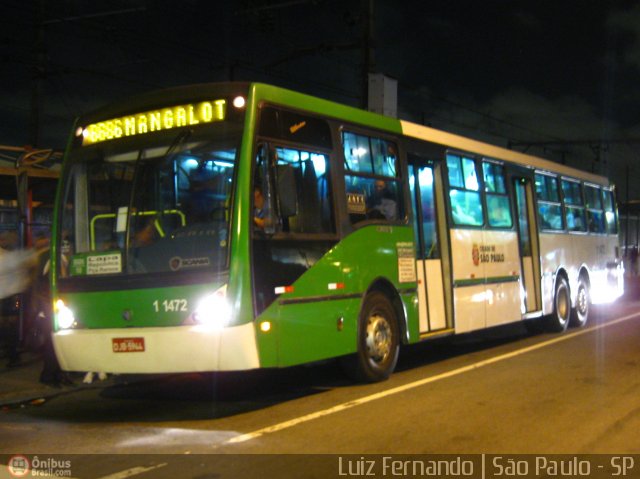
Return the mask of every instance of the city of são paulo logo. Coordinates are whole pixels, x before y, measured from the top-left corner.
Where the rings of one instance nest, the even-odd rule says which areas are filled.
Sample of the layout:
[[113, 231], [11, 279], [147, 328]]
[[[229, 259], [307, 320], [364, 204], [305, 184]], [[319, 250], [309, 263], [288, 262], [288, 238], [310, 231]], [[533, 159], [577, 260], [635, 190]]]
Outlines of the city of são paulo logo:
[[52, 458], [41, 458], [35, 456], [31, 459], [23, 455], [14, 455], [9, 460], [7, 464], [7, 468], [12, 477], [21, 478], [29, 476], [32, 477], [71, 477], [71, 461]]

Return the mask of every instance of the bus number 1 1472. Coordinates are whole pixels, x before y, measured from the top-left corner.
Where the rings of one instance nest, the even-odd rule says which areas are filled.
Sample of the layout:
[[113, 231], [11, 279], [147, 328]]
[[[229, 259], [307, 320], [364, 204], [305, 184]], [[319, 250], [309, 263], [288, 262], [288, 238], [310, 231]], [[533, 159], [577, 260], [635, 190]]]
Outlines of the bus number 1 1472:
[[170, 300], [165, 300], [161, 302], [158, 300], [153, 301], [153, 305], [155, 312], [160, 312], [161, 310], [165, 312], [188, 312], [188, 303], [186, 299], [172, 299]]

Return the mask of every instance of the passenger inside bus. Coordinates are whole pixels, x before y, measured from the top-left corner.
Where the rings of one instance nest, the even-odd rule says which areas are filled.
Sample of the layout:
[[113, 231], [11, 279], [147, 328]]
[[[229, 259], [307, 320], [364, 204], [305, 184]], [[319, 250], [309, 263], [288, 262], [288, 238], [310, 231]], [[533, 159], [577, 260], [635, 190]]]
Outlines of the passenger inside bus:
[[386, 184], [385, 180], [376, 180], [374, 184], [374, 191], [367, 199], [367, 217], [370, 219], [380, 219], [393, 220], [397, 219], [397, 203], [393, 194]]
[[254, 188], [254, 225], [258, 230], [263, 230], [265, 226], [265, 215], [264, 206], [265, 200], [263, 194], [262, 189], [258, 184]]
[[487, 197], [488, 207], [489, 225], [495, 227], [503, 227], [508, 228], [512, 226], [512, 222], [511, 215], [509, 210], [508, 197], [504, 196], [492, 196]]

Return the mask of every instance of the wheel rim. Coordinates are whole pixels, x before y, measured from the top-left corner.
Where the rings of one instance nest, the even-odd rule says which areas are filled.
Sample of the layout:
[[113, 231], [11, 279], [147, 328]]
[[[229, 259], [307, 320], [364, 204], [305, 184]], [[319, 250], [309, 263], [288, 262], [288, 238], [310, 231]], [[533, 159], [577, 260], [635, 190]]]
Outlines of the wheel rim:
[[562, 286], [557, 292], [556, 305], [557, 316], [559, 321], [563, 324], [569, 319], [570, 307], [570, 301], [567, 288]]
[[390, 356], [393, 340], [393, 334], [391, 326], [388, 320], [383, 316], [378, 313], [373, 313], [368, 319], [366, 333], [366, 344], [369, 356], [372, 361], [378, 364], [382, 363]]
[[583, 286], [581, 286], [578, 291], [577, 303], [576, 307], [579, 315], [583, 317], [587, 314], [588, 308], [588, 297], [586, 288]]

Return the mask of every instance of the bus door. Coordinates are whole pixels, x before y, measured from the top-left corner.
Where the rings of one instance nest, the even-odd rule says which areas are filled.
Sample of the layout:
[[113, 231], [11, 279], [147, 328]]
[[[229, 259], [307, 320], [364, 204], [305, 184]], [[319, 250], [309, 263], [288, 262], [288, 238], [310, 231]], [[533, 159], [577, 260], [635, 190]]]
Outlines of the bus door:
[[[443, 225], [444, 220], [443, 211], [437, 208], [436, 189], [434, 182], [434, 166], [412, 159], [410, 166], [410, 183], [415, 234], [418, 287], [419, 313], [419, 330], [422, 335], [451, 328], [451, 320], [446, 308], [445, 292], [446, 284], [444, 271], [443, 256], [447, 257], [446, 248], [446, 242], [440, 241], [439, 225]], [[445, 253], [441, 246], [445, 242]]]
[[522, 285], [524, 292], [524, 312], [529, 313], [541, 311], [540, 274], [540, 258], [537, 227], [533, 197], [533, 186], [531, 178], [515, 177], [513, 180], [516, 202], [518, 233], [521, 262], [521, 271]]

